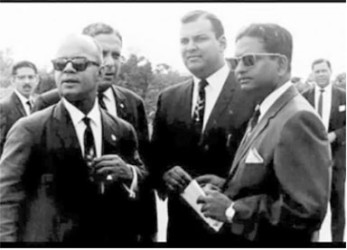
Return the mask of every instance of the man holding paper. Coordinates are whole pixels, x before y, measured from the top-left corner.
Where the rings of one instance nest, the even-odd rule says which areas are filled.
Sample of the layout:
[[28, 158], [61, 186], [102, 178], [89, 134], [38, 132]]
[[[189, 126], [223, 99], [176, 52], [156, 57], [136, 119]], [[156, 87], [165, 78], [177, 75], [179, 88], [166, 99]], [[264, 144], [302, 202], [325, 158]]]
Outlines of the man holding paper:
[[[212, 186], [217, 190], [207, 190], [206, 195], [199, 198], [198, 202], [202, 204], [202, 212], [206, 216], [226, 223], [221, 231], [244, 241], [294, 243], [311, 242], [313, 232], [319, 229], [325, 215], [329, 196], [331, 156], [328, 139], [324, 127], [317, 114], [309, 104], [290, 83], [291, 62], [292, 54], [292, 36], [287, 30], [276, 24], [252, 24], [242, 31], [236, 38], [236, 57], [233, 61], [236, 76], [243, 89], [257, 100], [257, 106], [253, 115], [249, 122], [245, 135], [237, 152], [226, 180], [214, 181]], [[204, 183], [213, 178], [203, 177]]]
[[[168, 196], [168, 228], [167, 239], [169, 243], [204, 242], [216, 242], [214, 229], [210, 228], [192, 207], [182, 199], [181, 194], [193, 178], [210, 173], [226, 179], [228, 170], [246, 127], [254, 105], [245, 97], [228, 66], [224, 58], [224, 51], [226, 47], [226, 41], [223, 27], [220, 20], [213, 14], [202, 11], [193, 11], [183, 17], [180, 35], [181, 51], [184, 62], [187, 68], [193, 75], [192, 79], [166, 89], [159, 95], [157, 110], [154, 121], [153, 134], [151, 143], [154, 154], [151, 174], [157, 182], [157, 188], [162, 198]], [[218, 158], [218, 165], [215, 163]]]

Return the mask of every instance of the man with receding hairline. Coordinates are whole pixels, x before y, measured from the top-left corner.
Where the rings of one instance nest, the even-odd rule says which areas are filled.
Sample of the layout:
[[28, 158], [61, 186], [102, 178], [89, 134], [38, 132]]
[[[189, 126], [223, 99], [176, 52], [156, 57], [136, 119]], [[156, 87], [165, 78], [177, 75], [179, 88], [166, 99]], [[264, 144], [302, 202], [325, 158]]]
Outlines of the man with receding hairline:
[[133, 243], [138, 241], [140, 232], [135, 226], [139, 219], [138, 192], [147, 173], [138, 155], [136, 134], [132, 126], [123, 120], [113, 116], [101, 109], [97, 101], [98, 81], [102, 74], [102, 56], [100, 47], [91, 37], [79, 34], [68, 36], [60, 46], [53, 63], [59, 93], [62, 98], [58, 103], [18, 122], [10, 131], [0, 163], [0, 242], [55, 242], [74, 243], [74, 246], [86, 246], [86, 243], [96, 243], [98, 247], [107, 244], [114, 246], [121, 243]]
[[[101, 107], [108, 111], [112, 115], [123, 119], [130, 123], [134, 127], [139, 143], [139, 153], [143, 162], [147, 165], [149, 136], [147, 119], [143, 100], [136, 94], [130, 90], [116, 85], [117, 78], [119, 74], [121, 66], [121, 52], [123, 43], [123, 39], [120, 33], [109, 25], [104, 23], [97, 22], [89, 25], [83, 29], [82, 33], [92, 37], [102, 46], [103, 66], [103, 73], [98, 83], [98, 99]], [[137, 223], [142, 229], [142, 241], [154, 241], [157, 230], [157, 220], [155, 198], [151, 183], [147, 182], [143, 191], [141, 198], [143, 215], [141, 220]], [[60, 98], [57, 90], [53, 90], [39, 96], [35, 103], [34, 110], [41, 110], [58, 102]]]

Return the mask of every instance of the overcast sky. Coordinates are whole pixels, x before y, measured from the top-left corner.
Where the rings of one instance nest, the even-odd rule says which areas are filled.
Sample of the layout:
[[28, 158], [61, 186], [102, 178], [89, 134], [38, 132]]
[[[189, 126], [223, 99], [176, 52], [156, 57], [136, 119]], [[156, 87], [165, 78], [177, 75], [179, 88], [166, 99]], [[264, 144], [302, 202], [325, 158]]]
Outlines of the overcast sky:
[[93, 22], [105, 22], [119, 29], [123, 36], [124, 42], [123, 51], [126, 57], [131, 51], [146, 57], [154, 64], [165, 63], [180, 71], [186, 72], [181, 59], [179, 47], [179, 39], [180, 19], [186, 12], [197, 9], [207, 10], [217, 15], [222, 21], [225, 27], [228, 46], [226, 53], [227, 58], [233, 56], [234, 44], [235, 37], [240, 28], [253, 22], [275, 22], [285, 27], [292, 33], [294, 40], [293, 75], [306, 78], [310, 72], [310, 65], [313, 60], [320, 57], [325, 57], [331, 61], [334, 75], [346, 71], [346, 3], [312, 3], [196, 3], [84, 3], [54, 3], [8, 4], [0, 3], [0, 51], [10, 47], [13, 52], [13, 56], [16, 60], [27, 59], [32, 61], [40, 67], [50, 67], [50, 61], [53, 57], [60, 40], [69, 33], [80, 32], [87, 25]]

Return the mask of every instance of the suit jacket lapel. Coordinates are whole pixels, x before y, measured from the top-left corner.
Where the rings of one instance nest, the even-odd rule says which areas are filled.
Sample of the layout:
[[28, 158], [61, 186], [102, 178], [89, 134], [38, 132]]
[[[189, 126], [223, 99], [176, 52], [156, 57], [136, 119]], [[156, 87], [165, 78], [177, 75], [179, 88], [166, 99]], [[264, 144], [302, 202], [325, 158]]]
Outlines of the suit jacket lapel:
[[265, 114], [258, 124], [256, 125], [254, 129], [249, 136], [243, 143], [238, 150], [235, 157], [232, 165], [231, 172], [233, 171], [233, 170], [237, 165], [240, 160], [248, 151], [248, 150], [254, 141], [264, 130], [268, 125], [271, 119], [276, 116], [276, 115], [292, 98], [298, 94], [298, 93], [294, 86], [292, 86], [282, 94], [275, 102]]
[[204, 131], [208, 131], [213, 125], [213, 121], [218, 119], [220, 116], [225, 114], [224, 111], [228, 106], [232, 100], [232, 96], [237, 86], [233, 73], [234, 72], [230, 72], [224, 84], [220, 94], [215, 104], [209, 117]]
[[81, 148], [79, 144], [76, 132], [69, 114], [64, 105], [62, 101], [59, 101], [55, 108], [53, 116], [54, 116], [54, 119], [53, 126], [52, 130], [56, 132], [61, 144], [64, 149], [69, 149], [70, 153], [79, 155], [82, 160], [82, 153]]
[[308, 102], [312, 105], [311, 106], [315, 108], [315, 88], [311, 88], [308, 93], [307, 98]]
[[22, 116], [26, 116], [27, 115], [24, 108], [22, 103], [19, 98], [15, 92], [13, 92], [12, 95], [12, 97], [11, 97], [14, 103], [16, 108], [18, 111]]
[[176, 108], [177, 108], [179, 116], [180, 116], [179, 119], [184, 121], [187, 124], [192, 124], [192, 107], [193, 91], [193, 87], [194, 85], [193, 80], [188, 80], [187, 84], [182, 85], [181, 93], [179, 95], [179, 99], [177, 103], [178, 103]]
[[113, 91], [115, 98], [117, 114], [119, 117], [125, 120], [127, 120], [128, 113], [127, 111], [126, 98], [122, 92], [114, 86], [112, 86]]
[[114, 152], [117, 142], [118, 138], [117, 137], [117, 128], [112, 120], [106, 113], [103, 109], [99, 109], [101, 110], [102, 131], [102, 155], [105, 154], [109, 154], [113, 152]]

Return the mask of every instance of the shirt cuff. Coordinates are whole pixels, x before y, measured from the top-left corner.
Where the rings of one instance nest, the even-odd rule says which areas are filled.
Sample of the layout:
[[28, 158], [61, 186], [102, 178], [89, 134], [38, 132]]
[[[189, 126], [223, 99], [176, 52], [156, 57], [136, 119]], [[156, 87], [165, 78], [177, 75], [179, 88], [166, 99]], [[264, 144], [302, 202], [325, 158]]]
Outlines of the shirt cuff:
[[125, 184], [123, 184], [124, 188], [126, 189], [129, 194], [129, 197], [132, 198], [136, 198], [136, 192], [138, 188], [138, 178], [136, 168], [135, 166], [128, 164], [127, 165], [131, 170], [133, 174], [133, 178], [131, 183], [130, 188]]
[[226, 217], [229, 223], [232, 223], [233, 218], [235, 214], [235, 211], [233, 207], [234, 206], [234, 202], [232, 202], [230, 206], [226, 209], [225, 214]]

